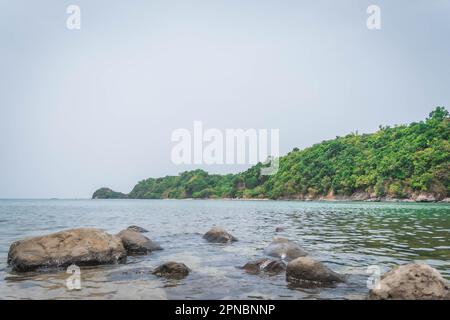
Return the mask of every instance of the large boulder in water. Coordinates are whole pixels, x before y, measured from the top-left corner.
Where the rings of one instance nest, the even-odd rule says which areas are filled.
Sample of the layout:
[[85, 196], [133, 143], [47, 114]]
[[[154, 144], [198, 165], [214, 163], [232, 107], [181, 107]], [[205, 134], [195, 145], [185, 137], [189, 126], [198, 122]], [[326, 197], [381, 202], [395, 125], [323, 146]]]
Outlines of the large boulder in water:
[[72, 264], [81, 266], [122, 263], [126, 261], [126, 252], [121, 240], [114, 236], [100, 230], [91, 228], [80, 228], [67, 230], [47, 235], [30, 238], [14, 242], [9, 249], [8, 258], [8, 264], [16, 271], [29, 271], [44, 268], [51, 268], [66, 267]]
[[401, 300], [423, 300], [450, 299], [450, 288], [449, 284], [441, 275], [437, 270], [426, 264], [419, 263], [417, 264], [408, 264], [399, 266], [384, 274], [381, 278], [378, 288], [371, 289], [369, 293], [369, 299], [376, 300], [386, 299]]
[[131, 255], [147, 254], [153, 251], [158, 250], [162, 250], [161, 246], [143, 235], [139, 232], [128, 229], [125, 229], [118, 233], [117, 235], [121, 240], [128, 254]]
[[184, 263], [173, 262], [172, 260], [172, 262], [168, 262], [161, 265], [156, 268], [153, 272], [155, 275], [171, 279], [181, 279], [185, 277], [189, 274], [190, 270]]
[[300, 287], [317, 287], [333, 285], [344, 281], [344, 277], [326, 267], [320, 262], [308, 257], [300, 257], [289, 262], [286, 269], [286, 279], [289, 284]]
[[236, 238], [223, 229], [219, 227], [213, 227], [213, 228], [203, 235], [203, 238], [210, 242], [223, 243], [227, 243], [237, 241], [237, 238]]
[[265, 273], [272, 274], [276, 274], [280, 273], [286, 269], [286, 265], [282, 262], [283, 261], [264, 258], [253, 261], [251, 261], [247, 263], [242, 267], [247, 273], [252, 274], [258, 274], [262, 272]]
[[139, 226], [133, 225], [132, 225], [127, 228], [129, 230], [135, 231], [141, 233], [145, 233], [149, 232], [148, 230]]
[[278, 258], [289, 261], [299, 257], [306, 256], [307, 252], [302, 249], [298, 244], [285, 238], [278, 237], [274, 239], [264, 251], [266, 255]]

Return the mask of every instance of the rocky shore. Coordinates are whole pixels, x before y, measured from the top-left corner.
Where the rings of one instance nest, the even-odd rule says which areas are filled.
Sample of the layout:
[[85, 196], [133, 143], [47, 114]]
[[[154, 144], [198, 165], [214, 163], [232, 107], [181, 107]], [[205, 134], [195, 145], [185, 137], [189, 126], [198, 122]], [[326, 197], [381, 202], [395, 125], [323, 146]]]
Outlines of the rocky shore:
[[[267, 198], [251, 197], [225, 198], [175, 198], [177, 199], [169, 198], [162, 198], [159, 200], [217, 200], [240, 201], [274, 201], [278, 200], [289, 201], [332, 201], [340, 202], [338, 201], [347, 202], [383, 202], [424, 203], [450, 203], [450, 198], [435, 195], [427, 193], [414, 193], [402, 198], [394, 197], [379, 197], [372, 193], [362, 192], [357, 192], [351, 195], [336, 195], [332, 194], [324, 195], [306, 195], [300, 194], [287, 197], [285, 196], [274, 199]], [[93, 200], [110, 199], [124, 199], [137, 200], [141, 198], [133, 198], [128, 195], [124, 195], [123, 197], [107, 197], [93, 196]]]
[[325, 196], [321, 195], [300, 195], [288, 197], [282, 197], [278, 200], [288, 200], [311, 201], [354, 201], [377, 202], [406, 202], [429, 203], [435, 203], [439, 202], [444, 203], [450, 203], [450, 198], [446, 198], [436, 195], [429, 193], [412, 193], [402, 198], [390, 197], [378, 197], [375, 193], [361, 192], [357, 192], [351, 195], [336, 195], [331, 193]]
[[[127, 263], [127, 256], [147, 255], [156, 250], [163, 250], [162, 246], [143, 235], [149, 231], [139, 226], [133, 225], [114, 235], [98, 229], [90, 228], [82, 228], [66, 230], [51, 234], [19, 240], [11, 244], [8, 255], [8, 264], [13, 271], [17, 273], [65, 268], [71, 265], [86, 266]], [[335, 272], [320, 261], [315, 260], [297, 242], [281, 237], [275, 237], [271, 243], [264, 249], [264, 255], [256, 260], [246, 262], [243, 266], [237, 268], [235, 272], [245, 272], [254, 276], [261, 275], [273, 276], [285, 273], [286, 285], [290, 288], [307, 288], [334, 287], [338, 285], [346, 285], [346, 275]], [[368, 291], [367, 298], [372, 300], [389, 299], [415, 300], [428, 299], [450, 299], [450, 285], [437, 270], [425, 264], [413, 263], [395, 267], [383, 275], [377, 285], [372, 289]], [[179, 261], [162, 262], [155, 269], [144, 271], [159, 277], [176, 280], [187, 278], [191, 272], [189, 266]], [[211, 244], [225, 246], [232, 245], [238, 238], [219, 227], [214, 227], [202, 235], [206, 245]], [[281, 231], [277, 228], [274, 233]]]

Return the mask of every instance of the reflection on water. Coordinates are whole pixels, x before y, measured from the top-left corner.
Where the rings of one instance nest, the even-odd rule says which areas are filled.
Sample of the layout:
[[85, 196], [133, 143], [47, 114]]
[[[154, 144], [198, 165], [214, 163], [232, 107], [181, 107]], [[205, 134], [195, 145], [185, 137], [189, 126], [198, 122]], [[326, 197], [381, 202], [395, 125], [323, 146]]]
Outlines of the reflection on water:
[[[336, 203], [324, 202], [180, 200], [176, 201], [151, 200], [0, 200], [0, 298], [39, 299], [285, 299], [363, 299], [368, 291], [366, 285], [368, 265], [379, 265], [384, 272], [396, 264], [423, 261], [438, 269], [446, 278], [450, 280], [450, 206], [443, 204]], [[162, 245], [165, 250], [138, 257], [129, 257], [127, 264], [82, 269], [82, 290], [68, 291], [64, 285], [68, 275], [64, 270], [41, 273], [14, 274], [6, 265], [8, 246], [14, 241], [25, 237], [44, 234], [75, 227], [97, 227], [114, 234], [132, 223], [150, 230], [148, 236]], [[298, 242], [314, 257], [339, 272], [347, 275], [347, 282], [334, 288], [300, 290], [287, 288], [284, 276], [249, 275], [236, 267], [263, 256], [263, 250], [275, 236], [284, 236]], [[184, 280], [164, 280], [151, 274], [151, 270], [159, 264], [171, 260], [183, 262], [193, 271]], [[240, 240], [230, 245], [212, 244], [205, 242], [200, 236], [214, 225], [222, 226]], [[274, 233], [277, 226], [286, 228], [282, 233]]]

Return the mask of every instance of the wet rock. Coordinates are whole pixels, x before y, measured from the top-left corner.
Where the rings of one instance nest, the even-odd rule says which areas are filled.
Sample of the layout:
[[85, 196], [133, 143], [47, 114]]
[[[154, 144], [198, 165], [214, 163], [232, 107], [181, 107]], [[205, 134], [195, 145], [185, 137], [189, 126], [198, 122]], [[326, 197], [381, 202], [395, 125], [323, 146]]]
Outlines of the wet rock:
[[127, 230], [130, 230], [135, 231], [141, 233], [145, 233], [149, 232], [148, 230], [139, 226], [134, 225], [127, 227]]
[[30, 238], [14, 242], [11, 246], [8, 255], [8, 264], [16, 271], [29, 271], [44, 268], [53, 268], [66, 267], [72, 264], [83, 266], [106, 264], [124, 263], [126, 260], [126, 252], [120, 239], [101, 230], [90, 228], [80, 228], [67, 230], [47, 235]]
[[306, 256], [307, 252], [302, 249], [298, 244], [285, 238], [277, 237], [266, 247], [264, 251], [266, 255], [278, 258], [285, 260], [292, 260], [299, 257]]
[[286, 269], [286, 265], [282, 262], [283, 261], [264, 258], [253, 261], [251, 261], [247, 263], [242, 267], [247, 273], [254, 274], [258, 274], [261, 272], [272, 274], [277, 274], [282, 272]]
[[286, 269], [286, 279], [289, 284], [300, 287], [317, 287], [333, 285], [344, 281], [344, 277], [326, 267], [320, 262], [308, 257], [300, 257], [289, 262]]
[[441, 202], [446, 203], [450, 203], [450, 198], [448, 197], [443, 199], [442, 198]]
[[203, 238], [210, 242], [221, 243], [227, 243], [237, 241], [237, 238], [236, 238], [227, 232], [223, 229], [219, 227], [213, 227], [213, 228], [203, 235]]
[[396, 267], [382, 276], [378, 287], [369, 291], [369, 299], [376, 300], [386, 299], [399, 300], [411, 300], [450, 299], [450, 288], [449, 284], [441, 275], [437, 270], [426, 264], [418, 263], [420, 264], [407, 264]]
[[118, 233], [117, 235], [121, 240], [126, 250], [128, 255], [134, 255], [147, 254], [153, 251], [158, 250], [162, 250], [161, 246], [151, 240], [140, 233], [129, 229], [125, 229]]
[[171, 279], [181, 279], [185, 277], [189, 274], [190, 270], [184, 263], [172, 262], [167, 262], [157, 267], [153, 272], [155, 275]]
[[283, 227], [276, 227], [275, 232], [281, 232], [285, 231], [285, 228]]

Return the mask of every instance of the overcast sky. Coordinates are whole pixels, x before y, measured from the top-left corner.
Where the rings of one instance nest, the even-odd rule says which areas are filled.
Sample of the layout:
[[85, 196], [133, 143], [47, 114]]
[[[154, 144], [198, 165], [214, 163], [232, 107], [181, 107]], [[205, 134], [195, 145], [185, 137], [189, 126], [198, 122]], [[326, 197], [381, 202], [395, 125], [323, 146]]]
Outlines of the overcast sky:
[[[325, 1], [206, 0], [154, 1], [42, 0], [38, 1], [0, 0], [0, 198], [87, 198], [99, 187], [106, 186], [128, 193], [136, 182], [148, 177], [156, 177], [200, 167], [212, 172], [233, 172], [242, 168], [230, 166], [175, 166], [171, 160], [171, 132], [178, 128], [192, 129], [194, 120], [201, 120], [206, 128], [280, 128], [280, 151], [283, 155], [295, 147], [304, 148], [312, 144], [357, 130], [361, 133], [376, 131], [380, 124], [389, 125], [421, 120], [437, 105], [450, 106], [450, 0], [418, 1], [335, 0]], [[367, 6], [374, 3], [381, 7], [382, 30], [367, 30]], [[81, 7], [81, 30], [68, 30], [66, 9], [71, 3]]]

